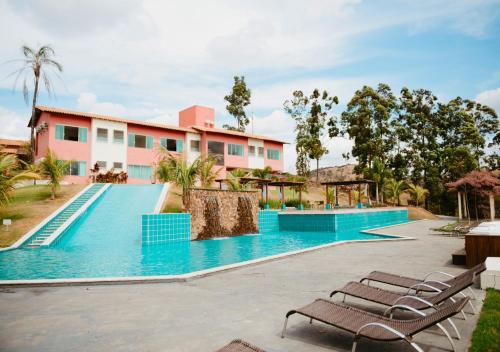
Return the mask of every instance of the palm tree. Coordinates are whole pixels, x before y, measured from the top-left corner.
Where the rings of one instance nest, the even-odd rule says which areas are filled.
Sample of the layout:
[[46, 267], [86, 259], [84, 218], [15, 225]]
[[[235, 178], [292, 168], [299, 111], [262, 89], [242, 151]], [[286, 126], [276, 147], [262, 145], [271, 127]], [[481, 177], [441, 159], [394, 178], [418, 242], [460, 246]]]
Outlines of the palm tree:
[[200, 158], [195, 159], [192, 163], [189, 164], [184, 157], [177, 157], [167, 153], [159, 162], [156, 170], [159, 180], [163, 182], [173, 182], [182, 189], [182, 201], [184, 209], [186, 209], [188, 202], [188, 190], [194, 186], [199, 176], [200, 170], [202, 163]]
[[23, 96], [27, 105], [29, 102], [29, 93], [28, 80], [33, 72], [34, 77], [34, 82], [32, 102], [32, 108], [30, 124], [31, 129], [30, 140], [31, 145], [30, 147], [31, 157], [33, 161], [35, 149], [34, 144], [34, 130], [35, 110], [39, 89], [39, 82], [41, 78], [46, 89], [50, 96], [52, 92], [52, 83], [49, 74], [49, 70], [53, 70], [51, 71], [58, 76], [58, 72], [62, 72], [63, 68], [61, 64], [53, 59], [55, 52], [53, 48], [49, 45], [44, 45], [37, 49], [34, 49], [27, 46], [22, 46], [21, 49], [24, 56], [24, 59], [13, 61], [22, 61], [23, 63], [22, 67], [10, 74], [16, 76], [14, 83], [14, 88], [15, 88], [20, 77], [24, 74], [23, 83]]
[[404, 191], [406, 188], [406, 184], [403, 180], [398, 181], [393, 178], [387, 180], [384, 185], [384, 191], [385, 193], [388, 197], [393, 199], [393, 205], [400, 205], [400, 196]]
[[252, 175], [255, 177], [263, 179], [270, 179], [272, 174], [273, 174], [273, 169], [269, 166], [267, 166], [262, 169], [255, 169], [252, 171]]
[[39, 163], [39, 167], [41, 175], [48, 179], [48, 181], [51, 186], [51, 200], [55, 199], [57, 189], [61, 188], [60, 187], [60, 182], [67, 172], [71, 162], [67, 161], [59, 160], [56, 154], [49, 149], [43, 159]]
[[240, 178], [248, 176], [248, 172], [242, 169], [238, 168], [237, 168], [228, 173], [227, 178], [227, 184], [229, 189], [235, 191], [246, 189], [249, 187], [249, 183], [244, 185], [240, 182]]
[[29, 170], [20, 170], [21, 163], [17, 156], [13, 154], [0, 154], [0, 206], [4, 206], [10, 201], [9, 193], [13, 190], [15, 185], [20, 181], [28, 179], [35, 179], [40, 178], [38, 174]]
[[219, 169], [214, 172], [213, 169], [217, 162], [217, 158], [210, 154], [201, 158], [201, 163], [199, 171], [199, 177], [202, 188], [207, 188], [211, 187], [215, 180], [218, 174], [221, 169]]
[[412, 197], [418, 208], [419, 204], [424, 204], [426, 196], [430, 193], [429, 192], [428, 190], [418, 185], [413, 184], [409, 184], [408, 186], [408, 190]]

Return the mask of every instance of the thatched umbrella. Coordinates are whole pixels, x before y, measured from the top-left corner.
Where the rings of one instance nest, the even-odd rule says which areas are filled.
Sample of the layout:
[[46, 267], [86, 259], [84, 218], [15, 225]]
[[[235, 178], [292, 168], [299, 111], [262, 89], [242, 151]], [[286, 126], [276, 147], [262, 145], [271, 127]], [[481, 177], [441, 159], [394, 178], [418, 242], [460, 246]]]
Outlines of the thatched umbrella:
[[462, 218], [461, 203], [461, 194], [463, 191], [464, 197], [464, 210], [470, 220], [470, 214], [468, 211], [468, 200], [467, 191], [473, 191], [475, 198], [475, 203], [476, 219], [478, 218], [477, 205], [477, 195], [484, 196], [484, 197], [488, 196], [490, 201], [490, 216], [493, 221], [495, 214], [494, 196], [500, 195], [500, 180], [487, 171], [474, 171], [456, 181], [446, 185], [449, 191], [458, 191], [459, 218]]

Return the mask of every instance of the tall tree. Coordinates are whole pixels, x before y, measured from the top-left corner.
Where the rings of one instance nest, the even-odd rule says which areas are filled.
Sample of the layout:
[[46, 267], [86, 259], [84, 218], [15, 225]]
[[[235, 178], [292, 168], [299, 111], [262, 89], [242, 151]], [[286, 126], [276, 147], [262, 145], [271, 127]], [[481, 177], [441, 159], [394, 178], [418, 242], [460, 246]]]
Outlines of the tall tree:
[[243, 132], [245, 131], [246, 127], [249, 123], [249, 119], [246, 114], [245, 107], [249, 105], [251, 101], [251, 90], [247, 88], [244, 76], [234, 76], [234, 82], [231, 94], [225, 96], [223, 99], [229, 103], [226, 106], [226, 110], [235, 118], [237, 122], [237, 126], [236, 128], [227, 124], [222, 127], [228, 129], [237, 130]]
[[361, 90], [357, 90], [352, 98], [347, 105], [347, 109], [341, 116], [342, 132], [348, 134], [354, 141], [354, 145], [351, 153], [358, 161], [355, 171], [360, 174], [366, 174], [372, 166], [372, 162], [376, 158], [385, 165], [390, 153], [395, 145], [391, 126], [391, 122], [395, 117], [397, 103], [396, 98], [387, 84], [380, 83], [376, 89], [365, 85]]
[[402, 127], [397, 131], [400, 133], [398, 137], [406, 146], [404, 153], [411, 172], [411, 177], [414, 182], [423, 182], [424, 187], [430, 188], [429, 182], [429, 178], [435, 175], [437, 170], [436, 167], [439, 162], [438, 143], [440, 132], [441, 123], [437, 115], [438, 106], [437, 97], [433, 95], [431, 91], [423, 89], [410, 91], [407, 87], [401, 90], [399, 113], [399, 121]]
[[297, 151], [299, 156], [298, 160], [301, 174], [305, 173], [307, 169], [304, 157], [306, 154], [311, 159], [316, 160], [316, 183], [319, 184], [319, 161], [328, 151], [323, 144], [322, 139], [326, 134], [331, 138], [339, 134], [335, 116], [331, 112], [334, 105], [338, 104], [338, 97], [329, 95], [327, 91], [320, 92], [318, 89], [314, 89], [312, 93], [308, 96], [301, 91], [293, 91], [293, 99], [284, 101], [284, 110], [295, 120], [296, 126], [295, 130], [296, 134]]
[[24, 99], [27, 105], [29, 103], [30, 93], [29, 81], [32, 76], [33, 84], [32, 107], [30, 123], [31, 131], [30, 130], [31, 158], [34, 161], [35, 147], [34, 123], [35, 117], [35, 111], [39, 90], [39, 83], [41, 78], [48, 94], [52, 94], [53, 86], [50, 74], [57, 74], [63, 71], [63, 66], [58, 62], [54, 60], [55, 52], [53, 48], [49, 45], [44, 45], [37, 49], [34, 49], [27, 46], [22, 46], [21, 49], [25, 59], [15, 60], [23, 63], [22, 67], [13, 72], [11, 75], [15, 76], [14, 87], [15, 88], [20, 78], [24, 75], [23, 79], [23, 87], [22, 87]]

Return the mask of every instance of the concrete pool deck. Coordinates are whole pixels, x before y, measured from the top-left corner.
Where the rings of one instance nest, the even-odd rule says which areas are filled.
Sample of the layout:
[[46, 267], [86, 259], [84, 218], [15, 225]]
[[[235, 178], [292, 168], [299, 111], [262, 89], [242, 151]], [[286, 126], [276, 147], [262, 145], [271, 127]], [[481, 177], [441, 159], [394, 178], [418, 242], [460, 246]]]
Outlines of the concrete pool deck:
[[[318, 297], [327, 297], [331, 291], [376, 269], [420, 277], [427, 272], [439, 269], [458, 274], [465, 269], [450, 265], [451, 252], [463, 247], [463, 240], [434, 234], [428, 230], [443, 225], [448, 221], [420, 221], [376, 231], [384, 234], [416, 237], [416, 241], [367, 242], [336, 246], [184, 282], [131, 285], [5, 288], [0, 289], [0, 351], [213, 351], [235, 338], [239, 337], [270, 351], [350, 351], [353, 335], [318, 323], [309, 326], [307, 319], [295, 315], [290, 318], [285, 339], [279, 338], [285, 314], [289, 309], [301, 307]], [[414, 340], [426, 351], [442, 351], [450, 349], [449, 342], [435, 331], [419, 333]], [[455, 341], [458, 351], [466, 351], [478, 316], [467, 314], [467, 320], [453, 319], [462, 334], [462, 340]], [[362, 339], [358, 346], [358, 351], [411, 351], [406, 344], [398, 342], [382, 344]], [[479, 311], [484, 292], [474, 289], [481, 299], [472, 302]], [[349, 297], [346, 302], [355, 304], [362, 302]], [[364, 306], [376, 307], [363, 302]]]

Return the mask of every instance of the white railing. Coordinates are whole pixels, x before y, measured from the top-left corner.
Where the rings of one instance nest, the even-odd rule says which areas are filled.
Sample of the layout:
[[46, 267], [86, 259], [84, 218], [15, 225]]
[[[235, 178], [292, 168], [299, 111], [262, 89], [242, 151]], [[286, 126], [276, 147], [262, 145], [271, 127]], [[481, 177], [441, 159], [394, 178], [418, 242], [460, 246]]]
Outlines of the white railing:
[[40, 244], [42, 246], [50, 246], [53, 242], [55, 240], [84, 212], [108, 189], [112, 185], [108, 182], [74, 213], [55, 231]]

